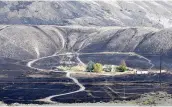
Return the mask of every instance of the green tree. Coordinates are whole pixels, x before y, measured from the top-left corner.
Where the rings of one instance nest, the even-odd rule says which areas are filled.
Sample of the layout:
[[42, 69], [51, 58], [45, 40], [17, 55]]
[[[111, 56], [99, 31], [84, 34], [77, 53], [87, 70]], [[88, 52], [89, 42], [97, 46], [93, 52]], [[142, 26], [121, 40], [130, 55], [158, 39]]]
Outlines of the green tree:
[[95, 64], [94, 65], [94, 72], [102, 72], [103, 70], [102, 64], [98, 63], [97, 63]]
[[93, 61], [89, 61], [87, 65], [86, 70], [88, 72], [93, 72], [94, 66], [95, 63]]
[[122, 60], [121, 63], [122, 64], [118, 67], [116, 67], [116, 70], [119, 72], [124, 72], [128, 69], [127, 68], [126, 64], [124, 60]]

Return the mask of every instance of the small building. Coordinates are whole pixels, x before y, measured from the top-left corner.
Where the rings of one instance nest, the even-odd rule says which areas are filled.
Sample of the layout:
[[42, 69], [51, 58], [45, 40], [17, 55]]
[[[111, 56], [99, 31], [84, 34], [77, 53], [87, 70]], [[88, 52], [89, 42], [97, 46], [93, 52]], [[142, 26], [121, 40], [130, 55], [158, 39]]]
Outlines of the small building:
[[136, 69], [136, 74], [148, 74], [150, 72], [146, 71], [137, 71]]
[[115, 70], [115, 69], [114, 65], [104, 65], [103, 68], [104, 71], [107, 72], [114, 72]]

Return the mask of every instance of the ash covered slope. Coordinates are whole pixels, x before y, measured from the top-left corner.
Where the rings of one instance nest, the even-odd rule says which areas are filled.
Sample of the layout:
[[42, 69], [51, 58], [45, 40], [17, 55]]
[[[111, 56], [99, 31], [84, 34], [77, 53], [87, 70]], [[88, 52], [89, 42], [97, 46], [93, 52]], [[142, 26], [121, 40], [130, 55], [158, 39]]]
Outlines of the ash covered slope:
[[7, 1], [9, 2], [0, 1], [0, 23], [3, 24], [46, 24], [69, 25], [82, 25], [86, 26], [90, 25], [103, 26], [140, 26], [149, 27], [164, 28], [171, 27], [172, 25], [171, 16], [172, 18], [172, 2], [170, 1], [128, 1], [130, 2], [124, 1], [105, 0], [103, 1], [87, 1], [81, 0], [83, 1], [64, 1], [48, 2], [42, 1], [38, 2], [26, 1], [22, 2], [22, 1], [17, 2]]
[[35, 26], [13, 25], [0, 25], [0, 56], [5, 57], [17, 59], [29, 59], [46, 56], [51, 55], [57, 52], [98, 52], [102, 51], [121, 52], [126, 52], [149, 53], [157, 53], [163, 48], [165, 52], [171, 55], [172, 49], [172, 45], [171, 41], [172, 35], [172, 29], [159, 30], [152, 28], [140, 27], [142, 28], [114, 27], [91, 27], [71, 26], [67, 26], [43, 25]]

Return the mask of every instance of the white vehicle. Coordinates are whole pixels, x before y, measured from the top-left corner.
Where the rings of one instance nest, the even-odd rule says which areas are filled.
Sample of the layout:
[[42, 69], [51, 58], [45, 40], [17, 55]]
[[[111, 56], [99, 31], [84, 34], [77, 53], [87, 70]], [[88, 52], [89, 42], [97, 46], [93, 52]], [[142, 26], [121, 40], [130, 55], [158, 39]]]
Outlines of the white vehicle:
[[146, 71], [136, 71], [136, 74], [148, 74], [150, 72]]

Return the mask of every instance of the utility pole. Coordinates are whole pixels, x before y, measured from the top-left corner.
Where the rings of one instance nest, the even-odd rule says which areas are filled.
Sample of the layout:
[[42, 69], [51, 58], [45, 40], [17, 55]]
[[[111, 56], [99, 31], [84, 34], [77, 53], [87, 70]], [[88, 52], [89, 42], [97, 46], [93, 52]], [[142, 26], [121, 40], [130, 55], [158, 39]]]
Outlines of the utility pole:
[[[123, 94], [124, 98], [123, 96], [124, 100], [125, 102], [126, 97], [125, 93], [126, 89], [125, 88], [126, 81], [123, 81], [123, 92], [124, 96]], [[127, 75], [124, 75], [124, 79], [126, 80], [125, 76]]]
[[159, 77], [160, 89], [161, 87], [161, 76], [162, 64], [162, 59], [163, 53], [163, 49], [161, 49], [160, 54], [160, 70]]

